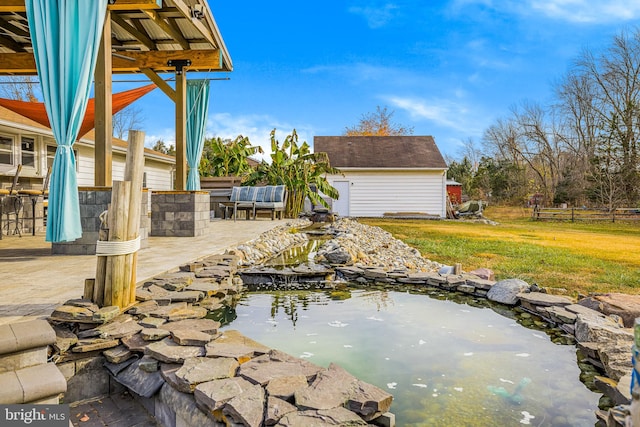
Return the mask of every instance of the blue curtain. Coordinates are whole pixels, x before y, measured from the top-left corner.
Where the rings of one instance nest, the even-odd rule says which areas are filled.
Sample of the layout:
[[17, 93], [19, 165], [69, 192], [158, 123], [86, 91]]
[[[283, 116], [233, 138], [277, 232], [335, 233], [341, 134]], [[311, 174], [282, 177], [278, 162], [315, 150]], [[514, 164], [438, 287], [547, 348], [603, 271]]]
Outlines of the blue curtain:
[[210, 89], [208, 80], [192, 80], [187, 82], [187, 121], [186, 132], [187, 136], [186, 149], [186, 156], [189, 169], [187, 179], [186, 190], [200, 190], [200, 185], [199, 172], [198, 168], [203, 150], [205, 129], [208, 112], [209, 97]]
[[72, 148], [77, 136], [86, 109], [107, 7], [107, 0], [25, 0], [25, 4], [36, 64], [46, 107], [54, 137], [58, 145], [54, 158], [50, 184], [46, 240], [52, 242], [72, 241], [82, 236], [79, 207], [75, 157]]

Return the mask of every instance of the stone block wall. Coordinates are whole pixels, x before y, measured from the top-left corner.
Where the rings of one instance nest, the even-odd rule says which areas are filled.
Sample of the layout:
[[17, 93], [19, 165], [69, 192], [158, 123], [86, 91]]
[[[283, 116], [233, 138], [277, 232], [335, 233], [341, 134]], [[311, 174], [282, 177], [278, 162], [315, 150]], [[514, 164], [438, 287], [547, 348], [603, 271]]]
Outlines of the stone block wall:
[[[100, 214], [106, 210], [111, 202], [111, 187], [79, 187], [80, 216], [82, 229], [82, 237], [72, 242], [52, 243], [52, 254], [69, 255], [91, 255], [95, 254], [96, 248], [96, 243], [99, 238], [99, 233], [101, 224], [99, 218]], [[143, 190], [140, 224], [141, 248], [148, 246], [148, 240], [150, 224], [148, 209], [148, 191]]]
[[151, 193], [151, 236], [178, 237], [193, 237], [205, 234], [210, 220], [209, 192], [205, 191], [162, 191]]

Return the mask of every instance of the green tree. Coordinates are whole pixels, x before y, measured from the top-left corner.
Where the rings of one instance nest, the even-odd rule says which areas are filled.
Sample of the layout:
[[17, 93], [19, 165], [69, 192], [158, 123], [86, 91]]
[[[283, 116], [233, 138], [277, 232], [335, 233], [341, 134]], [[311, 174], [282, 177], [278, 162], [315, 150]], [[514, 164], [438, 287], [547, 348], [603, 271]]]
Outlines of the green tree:
[[375, 113], [367, 113], [363, 115], [358, 123], [352, 127], [345, 127], [344, 136], [395, 136], [412, 135], [414, 131], [413, 127], [406, 126], [398, 124], [392, 121], [393, 111], [388, 111], [387, 107], [382, 108], [377, 105]]
[[285, 185], [288, 193], [285, 215], [291, 218], [296, 218], [303, 209], [305, 199], [309, 198], [313, 204], [321, 204], [328, 207], [327, 203], [312, 189], [312, 185], [325, 195], [335, 199], [339, 197], [338, 191], [328, 183], [326, 178], [327, 174], [340, 174], [339, 170], [330, 166], [330, 162], [326, 153], [312, 153], [309, 145], [305, 142], [299, 145], [297, 133], [295, 129], [287, 136], [282, 144], [275, 138], [275, 129], [270, 133], [271, 146], [270, 163], [263, 160], [245, 182], [248, 186], [260, 183], [271, 185]]
[[474, 181], [473, 179], [475, 174], [474, 167], [469, 158], [465, 156], [461, 162], [451, 161], [448, 166], [447, 177], [454, 180], [462, 185], [462, 193], [468, 195], [473, 196], [473, 187]]
[[210, 138], [205, 140], [200, 166], [200, 171], [203, 176], [211, 176], [215, 177], [226, 176], [246, 176], [251, 173], [252, 168], [248, 161], [249, 157], [264, 152], [260, 146], [252, 146], [249, 138], [239, 135], [233, 140], [226, 139], [224, 140], [218, 137]]
[[152, 150], [160, 152], [168, 155], [172, 155], [175, 156], [175, 147], [176, 146], [172, 145], [167, 146], [165, 142], [161, 139], [157, 141], [156, 142], [152, 148]]

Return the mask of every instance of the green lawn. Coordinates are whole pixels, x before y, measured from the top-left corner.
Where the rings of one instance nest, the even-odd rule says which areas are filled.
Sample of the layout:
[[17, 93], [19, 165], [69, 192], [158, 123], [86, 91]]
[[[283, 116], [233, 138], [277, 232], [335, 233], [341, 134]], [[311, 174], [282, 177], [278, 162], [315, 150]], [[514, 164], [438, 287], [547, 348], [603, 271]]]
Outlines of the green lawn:
[[635, 294], [640, 294], [640, 223], [630, 222], [600, 222], [580, 223], [531, 221], [529, 210], [516, 208], [489, 208], [485, 212], [485, 217], [498, 222], [498, 226], [465, 221], [374, 219], [359, 219], [361, 223], [381, 227], [417, 249], [428, 259], [450, 265], [461, 262], [465, 271], [483, 267], [493, 269], [497, 279], [517, 278], [549, 288], [553, 293], [565, 293], [573, 296], [597, 292], [621, 292]]

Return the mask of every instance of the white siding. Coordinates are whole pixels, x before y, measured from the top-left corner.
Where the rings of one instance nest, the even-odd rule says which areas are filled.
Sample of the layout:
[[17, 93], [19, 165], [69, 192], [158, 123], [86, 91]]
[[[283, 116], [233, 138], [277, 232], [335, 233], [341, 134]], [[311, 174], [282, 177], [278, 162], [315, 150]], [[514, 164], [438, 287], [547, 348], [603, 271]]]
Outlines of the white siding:
[[147, 175], [146, 182], [147, 188], [154, 190], [169, 190], [173, 189], [172, 182], [172, 165], [151, 161], [153, 160], [146, 159], [145, 164], [145, 171]]
[[[144, 172], [147, 172], [147, 187], [153, 190], [172, 190], [172, 165], [156, 161], [146, 158]], [[89, 187], [94, 186], [95, 179], [94, 170], [95, 159], [93, 147], [75, 145], [78, 152], [78, 185], [82, 187]], [[126, 159], [124, 153], [114, 153], [112, 167], [112, 180], [123, 180]]]
[[445, 195], [446, 191], [444, 171], [343, 171], [345, 176], [332, 176], [328, 177], [329, 182], [346, 180], [350, 181], [349, 192], [349, 215], [355, 217], [380, 217], [387, 213], [397, 213], [401, 212], [424, 213], [444, 217], [446, 213], [445, 204]]

